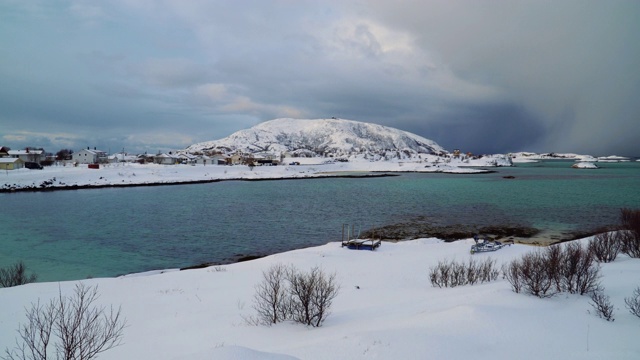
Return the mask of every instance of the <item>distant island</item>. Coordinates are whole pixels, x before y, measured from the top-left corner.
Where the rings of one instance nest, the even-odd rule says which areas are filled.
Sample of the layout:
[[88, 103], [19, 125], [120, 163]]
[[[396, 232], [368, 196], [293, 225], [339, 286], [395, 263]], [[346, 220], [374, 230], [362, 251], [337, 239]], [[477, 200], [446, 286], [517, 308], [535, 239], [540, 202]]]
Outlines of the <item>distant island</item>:
[[223, 139], [194, 144], [184, 149], [156, 154], [131, 154], [123, 153], [109, 154], [94, 147], [77, 151], [67, 150], [50, 159], [42, 149], [12, 150], [6, 147], [0, 148], [0, 170], [6, 170], [0, 181], [0, 192], [25, 191], [195, 183], [228, 180], [264, 180], [354, 176], [361, 177], [407, 172], [450, 173], [467, 174], [492, 172], [494, 167], [511, 166], [515, 163], [554, 159], [577, 161], [575, 167], [586, 169], [597, 168], [594, 162], [629, 161], [626, 157], [612, 156], [597, 158], [587, 155], [550, 153], [542, 154], [524, 152], [505, 154], [474, 154], [457, 149], [448, 151], [434, 141], [399, 129], [363, 122], [333, 118], [306, 120], [284, 118], [264, 122], [251, 128], [239, 131]]

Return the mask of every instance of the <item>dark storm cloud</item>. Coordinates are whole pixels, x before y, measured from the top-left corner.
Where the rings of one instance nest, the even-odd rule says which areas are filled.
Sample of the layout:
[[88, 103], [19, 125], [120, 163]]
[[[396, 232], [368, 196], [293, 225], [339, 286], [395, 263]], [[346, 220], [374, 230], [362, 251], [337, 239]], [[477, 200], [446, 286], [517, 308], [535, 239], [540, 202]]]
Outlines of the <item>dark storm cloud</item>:
[[639, 107], [634, 95], [640, 90], [640, 43], [637, 30], [640, 3], [586, 1], [532, 2], [354, 1], [149, 1], [119, 0], [111, 2], [59, 1], [8, 2], [0, 5], [0, 130], [0, 141], [17, 148], [39, 142], [55, 148], [95, 146], [134, 151], [154, 151], [181, 148], [199, 141], [212, 140], [276, 117], [312, 118], [339, 117], [382, 124], [417, 133], [446, 147], [479, 153], [521, 151], [583, 152], [598, 155], [640, 155], [637, 143]]
[[527, 149], [533, 147], [544, 137], [546, 132], [544, 126], [527, 112], [524, 108], [508, 104], [484, 104], [472, 106], [460, 106], [458, 110], [447, 115], [442, 113], [439, 117], [441, 121], [434, 123], [426, 121], [421, 124], [411, 120], [400, 122], [407, 131], [422, 134], [429, 139], [439, 139], [438, 143], [447, 149], [459, 149], [464, 152], [471, 152], [475, 154], [490, 154], [504, 152], [504, 149]]
[[463, 2], [405, 1], [400, 6], [384, 1], [373, 1], [371, 14], [389, 26], [407, 31], [416, 35], [419, 46], [432, 52], [460, 78], [500, 89], [515, 103], [524, 106], [530, 115], [541, 122], [545, 133], [533, 147], [539, 150], [592, 152], [603, 154], [613, 151], [631, 155], [640, 153], [640, 147], [630, 139], [639, 135], [639, 127], [634, 126], [640, 115], [640, 105], [634, 98], [640, 87], [640, 49], [637, 20], [640, 15], [640, 3], [633, 1], [531, 1]]

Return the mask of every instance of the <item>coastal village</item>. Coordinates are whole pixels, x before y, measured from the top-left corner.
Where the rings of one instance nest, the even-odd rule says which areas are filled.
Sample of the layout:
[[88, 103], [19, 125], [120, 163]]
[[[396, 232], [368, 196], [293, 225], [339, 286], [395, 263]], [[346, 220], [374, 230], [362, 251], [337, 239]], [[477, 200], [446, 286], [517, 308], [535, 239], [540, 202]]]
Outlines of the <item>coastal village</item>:
[[88, 147], [76, 152], [69, 150], [62, 150], [55, 154], [49, 153], [41, 148], [28, 148], [17, 150], [4, 146], [0, 148], [0, 170], [13, 170], [25, 168], [34, 169], [41, 169], [45, 166], [71, 166], [86, 165], [90, 168], [99, 168], [100, 164], [127, 163], [169, 165], [183, 164], [190, 165], [236, 165], [240, 164], [253, 165], [279, 165], [285, 155], [276, 158], [273, 154], [247, 154], [239, 152], [230, 155], [217, 153], [203, 154], [196, 155], [182, 152], [172, 152], [152, 154], [129, 154], [125, 152], [110, 154], [100, 149]]
[[[42, 148], [28, 148], [15, 150], [3, 145], [0, 149], [0, 170], [35, 169], [41, 169], [45, 166], [77, 166], [81, 165], [91, 168], [98, 168], [102, 165], [121, 163], [152, 164], [163, 165], [239, 165], [258, 166], [265, 165], [272, 166], [284, 164], [286, 158], [306, 157], [305, 154], [293, 153], [282, 153], [278, 156], [268, 152], [258, 153], [249, 153], [236, 150], [230, 154], [210, 151], [191, 153], [182, 151], [178, 152], [159, 152], [155, 154], [131, 154], [124, 152], [110, 154], [100, 149], [88, 147], [76, 152], [68, 149], [64, 149], [55, 154], [46, 151]], [[596, 157], [572, 154], [541, 154], [526, 152], [508, 154], [508, 158], [515, 162], [525, 162], [549, 159], [572, 160], [580, 161], [572, 166], [579, 168], [598, 168], [592, 162], [613, 162], [630, 161], [628, 157], [614, 156]], [[441, 156], [457, 160], [476, 159], [483, 156], [475, 156], [471, 153], [461, 153], [459, 149], [455, 149], [452, 153]], [[298, 165], [301, 163], [293, 161], [288, 165]], [[337, 161], [347, 161], [340, 158], [336, 158]]]

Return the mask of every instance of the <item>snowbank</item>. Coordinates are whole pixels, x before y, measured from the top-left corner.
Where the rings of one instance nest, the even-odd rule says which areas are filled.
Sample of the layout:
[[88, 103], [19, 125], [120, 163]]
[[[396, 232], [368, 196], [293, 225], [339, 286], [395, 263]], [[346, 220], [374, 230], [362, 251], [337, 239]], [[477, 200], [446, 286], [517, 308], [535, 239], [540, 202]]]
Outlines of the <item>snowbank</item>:
[[[640, 344], [637, 340], [640, 320], [625, 310], [624, 301], [640, 283], [640, 260], [621, 255], [612, 263], [602, 265], [602, 284], [615, 307], [615, 322], [608, 322], [595, 316], [588, 297], [563, 294], [547, 299], [514, 293], [505, 279], [485, 284], [444, 289], [431, 287], [428, 277], [429, 268], [441, 260], [465, 261], [471, 256], [481, 259], [491, 257], [500, 265], [537, 248], [516, 244], [492, 253], [469, 255], [469, 248], [473, 240], [445, 243], [435, 239], [420, 239], [412, 241], [384, 244], [376, 251], [346, 249], [335, 243], [278, 254], [247, 262], [187, 271], [174, 271], [136, 276], [83, 280], [88, 285], [98, 285], [102, 304], [121, 305], [128, 322], [123, 345], [101, 354], [100, 359], [311, 359], [536, 359], [638, 359]], [[335, 272], [342, 288], [332, 307], [332, 312], [322, 328], [308, 328], [294, 323], [283, 323], [270, 327], [248, 325], [242, 318], [253, 314], [252, 299], [255, 284], [260, 281], [262, 272], [274, 264], [292, 264], [303, 270], [319, 265], [327, 272]], [[12, 345], [18, 323], [25, 321], [24, 307], [35, 301], [46, 301], [59, 293], [70, 294], [76, 282], [40, 283], [1, 289], [0, 328], [1, 349]]]

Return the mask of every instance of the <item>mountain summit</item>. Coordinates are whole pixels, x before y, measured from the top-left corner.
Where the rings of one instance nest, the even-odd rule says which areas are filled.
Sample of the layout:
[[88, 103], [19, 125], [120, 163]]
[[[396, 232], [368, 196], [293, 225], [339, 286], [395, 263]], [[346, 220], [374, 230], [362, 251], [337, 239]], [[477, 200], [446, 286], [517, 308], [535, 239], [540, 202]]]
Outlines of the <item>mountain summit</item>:
[[256, 153], [289, 154], [294, 156], [315, 157], [331, 157], [348, 156], [361, 154], [368, 155], [378, 158], [391, 156], [400, 158], [411, 157], [420, 154], [443, 154], [448, 153], [442, 147], [433, 141], [408, 132], [380, 125], [343, 119], [316, 119], [310, 120], [283, 118], [261, 123], [251, 128], [238, 131], [223, 139], [199, 143], [189, 146], [185, 151], [191, 153], [231, 153], [235, 152]]

